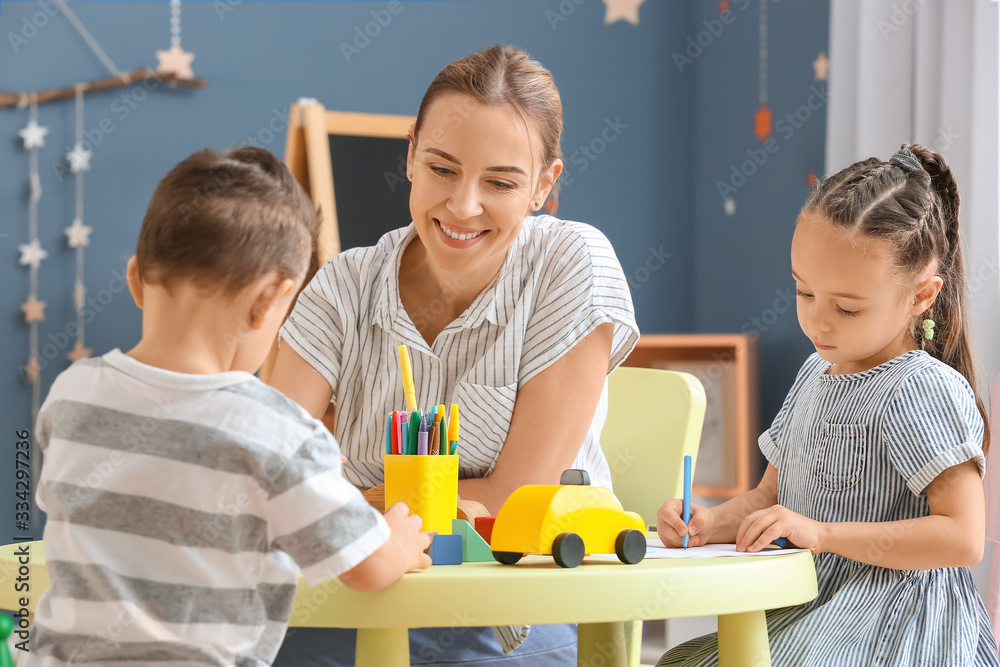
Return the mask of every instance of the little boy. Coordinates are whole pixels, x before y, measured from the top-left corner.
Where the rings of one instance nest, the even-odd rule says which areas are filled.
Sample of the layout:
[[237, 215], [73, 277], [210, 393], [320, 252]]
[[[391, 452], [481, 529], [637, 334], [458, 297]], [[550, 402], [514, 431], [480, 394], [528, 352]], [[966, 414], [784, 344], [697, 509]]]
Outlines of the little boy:
[[420, 532], [420, 520], [399, 503], [382, 516], [342, 477], [339, 447], [327, 429], [296, 404], [252, 375], [261, 365], [306, 273], [318, 222], [315, 207], [285, 167], [265, 149], [244, 148], [223, 153], [202, 150], [181, 162], [158, 185], [144, 219], [136, 253], [127, 264], [128, 287], [142, 312], [142, 340], [126, 354], [116, 349], [99, 358], [78, 361], [56, 379], [38, 417], [37, 434], [45, 455], [37, 501], [48, 517], [44, 535], [51, 586], [38, 600], [29, 664], [49, 667], [69, 664], [270, 666], [286, 632], [300, 569], [312, 586], [333, 576], [354, 589], [371, 590], [387, 586], [413, 567], [428, 567], [428, 537]]

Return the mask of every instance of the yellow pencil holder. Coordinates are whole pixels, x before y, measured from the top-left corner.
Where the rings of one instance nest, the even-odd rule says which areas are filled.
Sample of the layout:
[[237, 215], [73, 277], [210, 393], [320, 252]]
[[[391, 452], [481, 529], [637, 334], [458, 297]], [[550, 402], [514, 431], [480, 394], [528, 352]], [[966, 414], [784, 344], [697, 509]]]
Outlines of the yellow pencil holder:
[[397, 502], [407, 503], [411, 514], [419, 515], [423, 521], [423, 531], [435, 531], [440, 534], [452, 534], [452, 521], [457, 515], [458, 455], [384, 455], [385, 505], [387, 509]]

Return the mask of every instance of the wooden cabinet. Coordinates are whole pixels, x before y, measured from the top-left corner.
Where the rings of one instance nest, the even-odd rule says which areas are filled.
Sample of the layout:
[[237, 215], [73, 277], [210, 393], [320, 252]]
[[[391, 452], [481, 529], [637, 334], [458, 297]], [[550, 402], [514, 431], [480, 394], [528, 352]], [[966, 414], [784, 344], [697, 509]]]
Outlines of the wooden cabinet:
[[727, 498], [751, 489], [757, 484], [760, 475], [757, 439], [759, 435], [758, 374], [756, 338], [741, 334], [644, 334], [623, 365], [653, 368], [663, 368], [691, 373], [700, 379], [706, 390], [706, 419], [694, 475], [693, 495], [708, 498]]

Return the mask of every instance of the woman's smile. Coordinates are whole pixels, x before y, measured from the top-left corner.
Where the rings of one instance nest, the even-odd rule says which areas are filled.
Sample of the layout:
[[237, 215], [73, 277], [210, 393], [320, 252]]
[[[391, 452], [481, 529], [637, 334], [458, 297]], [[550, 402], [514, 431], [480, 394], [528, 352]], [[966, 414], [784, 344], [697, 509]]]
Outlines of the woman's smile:
[[465, 248], [474, 245], [484, 238], [489, 230], [476, 230], [462, 227], [452, 224], [444, 222], [437, 218], [434, 218], [435, 225], [444, 241], [448, 246], [459, 248]]

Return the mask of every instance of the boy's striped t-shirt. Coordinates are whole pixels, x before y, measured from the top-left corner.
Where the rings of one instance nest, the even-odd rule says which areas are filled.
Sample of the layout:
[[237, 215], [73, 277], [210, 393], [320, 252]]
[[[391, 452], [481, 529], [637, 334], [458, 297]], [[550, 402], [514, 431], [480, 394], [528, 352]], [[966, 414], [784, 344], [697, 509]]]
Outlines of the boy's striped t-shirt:
[[48, 516], [43, 539], [52, 585], [39, 600], [31, 638], [30, 665], [113, 664], [119, 667], [167, 665], [271, 665], [286, 632], [300, 569], [311, 584], [336, 576], [357, 565], [386, 541], [390, 531], [382, 518], [341, 475], [340, 450], [325, 426], [292, 401], [246, 372], [193, 376], [148, 366], [115, 350], [99, 358], [79, 361], [57, 378], [38, 416], [37, 437], [45, 456], [36, 500]]

